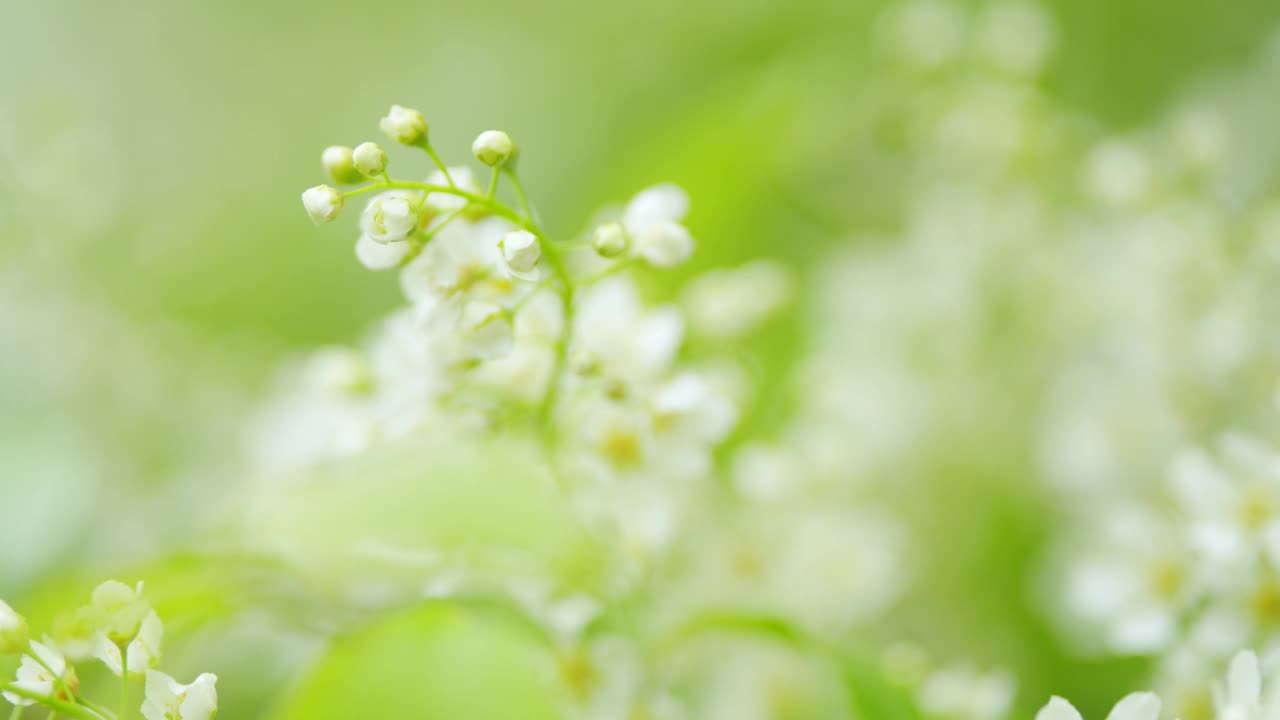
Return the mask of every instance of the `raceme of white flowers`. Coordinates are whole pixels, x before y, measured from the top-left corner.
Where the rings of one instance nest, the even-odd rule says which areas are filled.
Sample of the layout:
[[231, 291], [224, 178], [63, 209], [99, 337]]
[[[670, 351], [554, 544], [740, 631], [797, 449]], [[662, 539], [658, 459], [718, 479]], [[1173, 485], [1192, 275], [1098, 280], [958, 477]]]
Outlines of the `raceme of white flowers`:
[[[40, 642], [29, 637], [28, 621], [0, 600], [0, 654], [22, 654], [14, 681], [0, 685], [5, 700], [14, 706], [14, 719], [35, 704], [45, 707], [53, 715], [88, 720], [124, 720], [140, 716], [146, 720], [209, 720], [217, 713], [216, 676], [205, 673], [186, 686], [158, 669], [164, 630], [160, 619], [144, 596], [141, 582], [135, 588], [111, 579], [95, 588], [87, 605], [56, 620], [50, 632]], [[120, 681], [120, 691], [110, 702], [84, 697], [76, 667], [97, 659]], [[132, 693], [138, 684], [143, 685], [141, 699]]]
[[[570, 717], [855, 717], [839, 682], [840, 644], [892, 612], [928, 559], [902, 488], [942, 470], [929, 464], [958, 445], [1000, 442], [1022, 449], [1019, 482], [1038, 483], [1070, 519], [1045, 563], [1045, 611], [1081, 653], [1151, 657], [1157, 694], [1138, 692], [1115, 703], [1113, 720], [1280, 718], [1262, 673], [1280, 654], [1280, 455], [1231, 425], [1271, 423], [1280, 340], [1255, 333], [1280, 306], [1280, 211], [1232, 143], [1240, 119], [1203, 97], [1188, 99], [1153, 127], [1120, 137], [1055, 106], [1035, 85], [1056, 41], [1053, 23], [1032, 3], [1000, 1], [974, 14], [943, 0], [915, 0], [886, 12], [887, 71], [912, 80], [884, 85], [860, 108], [871, 125], [904, 128], [910, 150], [890, 159], [899, 217], [821, 262], [803, 281], [771, 258], [695, 275], [670, 304], [650, 302], [645, 276], [684, 264], [695, 252], [688, 194], [672, 184], [649, 187], [569, 236], [547, 231], [519, 181], [520, 147], [503, 131], [480, 132], [470, 149], [480, 168], [443, 162], [421, 112], [395, 105], [379, 125], [391, 141], [421, 153], [428, 171], [408, 171], [376, 143], [325, 148], [321, 161], [332, 183], [302, 193], [304, 210], [317, 225], [356, 214], [355, 259], [370, 270], [395, 274], [405, 299], [358, 346], [325, 348], [287, 369], [250, 438], [261, 481], [279, 498], [302, 492], [311, 469], [396, 448], [517, 436], [537, 448], [526, 464], [528, 478], [549, 478], [602, 559], [600, 576], [576, 585], [517, 548], [450, 550], [369, 545], [362, 552], [423, 564], [425, 597], [460, 597], [495, 590], [547, 632]], [[902, 644], [882, 646], [885, 677], [906, 687], [921, 717], [994, 720], [1008, 716], [1017, 691], [1016, 674], [963, 662], [934, 666]], [[763, 434], [743, 428], [763, 389], [748, 352], [751, 334], [790, 305], [803, 312], [806, 343], [787, 379], [789, 409]], [[1070, 702], [1054, 697], [1036, 716], [1041, 720], [1079, 719]], [[157, 680], [156, 694], [184, 692]]]

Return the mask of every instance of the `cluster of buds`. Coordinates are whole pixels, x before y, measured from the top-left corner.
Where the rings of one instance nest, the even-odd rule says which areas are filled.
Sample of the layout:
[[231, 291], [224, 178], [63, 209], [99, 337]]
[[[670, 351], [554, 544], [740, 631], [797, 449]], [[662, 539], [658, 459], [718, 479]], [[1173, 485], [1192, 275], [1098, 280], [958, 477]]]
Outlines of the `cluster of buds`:
[[[113, 720], [131, 715], [135, 709], [128, 703], [130, 685], [139, 679], [145, 679], [144, 701], [139, 709], [145, 720], [209, 720], [217, 711], [216, 676], [205, 673], [187, 686], [155, 668], [159, 664], [163, 631], [161, 620], [144, 596], [142, 584], [132, 587], [112, 579], [95, 588], [88, 604], [55, 622], [54, 637], [45, 635], [42, 641], [30, 640], [27, 620], [0, 600], [0, 653], [9, 654], [23, 653], [14, 681], [2, 686], [4, 699], [19, 709], [38, 704], [49, 708], [54, 714], [86, 720]], [[121, 706], [115, 716], [81, 695], [79, 679], [74, 665], [95, 659], [101, 661], [122, 683]]]

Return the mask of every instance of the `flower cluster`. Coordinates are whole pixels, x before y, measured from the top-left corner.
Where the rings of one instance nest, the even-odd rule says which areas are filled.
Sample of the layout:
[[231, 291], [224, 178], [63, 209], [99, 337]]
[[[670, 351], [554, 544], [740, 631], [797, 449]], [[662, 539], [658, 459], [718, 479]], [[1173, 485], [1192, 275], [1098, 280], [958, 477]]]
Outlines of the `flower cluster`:
[[[87, 720], [122, 720], [134, 716], [135, 708], [129, 701], [131, 687], [138, 679], [145, 679], [144, 699], [139, 709], [145, 720], [209, 720], [217, 712], [216, 676], [205, 673], [186, 686], [156, 668], [160, 659], [163, 630], [162, 622], [143, 594], [141, 582], [135, 588], [112, 579], [94, 589], [89, 604], [56, 621], [52, 636], [46, 634], [41, 642], [29, 638], [28, 621], [0, 600], [0, 653], [23, 655], [14, 681], [2, 686], [4, 699], [15, 706], [14, 718], [20, 716], [22, 709], [38, 704], [48, 708], [52, 714]], [[121, 683], [120, 705], [115, 713], [81, 694], [81, 687], [75, 664], [93, 660], [98, 659]]]
[[[256, 440], [264, 473], [296, 473], [327, 459], [444, 437], [527, 433], [543, 449], [544, 467], [561, 486], [582, 527], [608, 555], [606, 578], [594, 588], [566, 593], [552, 577], [529, 584], [503, 577], [496, 584], [556, 638], [559, 670], [582, 717], [619, 717], [641, 709], [669, 717], [684, 705], [669, 693], [645, 637], [664, 634], [680, 638], [689, 628], [755, 616], [792, 624], [801, 632], [843, 632], [883, 610], [900, 588], [898, 527], [886, 515], [800, 481], [791, 455], [764, 444], [734, 453], [727, 487], [718, 460], [754, 395], [739, 344], [792, 299], [791, 275], [768, 259], [695, 277], [677, 305], [650, 305], [637, 275], [683, 264], [695, 245], [684, 223], [691, 202], [682, 188], [666, 183], [642, 190], [621, 208], [604, 210], [575, 240], [555, 241], [539, 223], [517, 178], [515, 146], [504, 132], [485, 132], [474, 143], [475, 158], [493, 170], [484, 190], [469, 167], [445, 165], [430, 147], [421, 115], [397, 106], [382, 123], [395, 141], [425, 149], [437, 167], [425, 182], [392, 179], [382, 152], [328, 148], [322, 160], [339, 185], [363, 175], [370, 183], [346, 192], [325, 185], [305, 191], [302, 204], [317, 223], [335, 219], [351, 197], [373, 193], [361, 216], [356, 256], [369, 269], [398, 269], [407, 305], [389, 316], [361, 348], [326, 349], [304, 362], [304, 372], [288, 372], [279, 398], [264, 411]], [[758, 673], [779, 674], [778, 702], [790, 702], [793, 675], [830, 690], [829, 669], [803, 658], [746, 652], [733, 670], [706, 681], [727, 690], [757, 683]], [[487, 581], [454, 567], [447, 580], [432, 582], [432, 593], [461, 596]], [[713, 351], [689, 357], [685, 341], [689, 332]], [[724, 513], [719, 497], [727, 490], [738, 498], [734, 512]], [[498, 193], [505, 179], [517, 204], [505, 204]]]

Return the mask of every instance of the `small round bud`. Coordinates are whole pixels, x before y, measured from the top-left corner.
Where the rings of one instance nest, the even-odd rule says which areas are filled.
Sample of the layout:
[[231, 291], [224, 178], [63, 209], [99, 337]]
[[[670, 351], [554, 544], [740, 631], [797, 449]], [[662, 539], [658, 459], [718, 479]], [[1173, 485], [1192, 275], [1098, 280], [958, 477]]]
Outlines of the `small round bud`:
[[398, 143], [411, 146], [421, 144], [426, 140], [428, 132], [428, 126], [422, 114], [418, 111], [393, 104], [387, 116], [381, 119], [380, 128], [393, 140]]
[[17, 654], [25, 651], [29, 638], [29, 628], [26, 620], [2, 600], [0, 600], [0, 654]]
[[345, 198], [341, 192], [329, 186], [321, 185], [310, 188], [301, 194], [302, 202], [307, 213], [313, 222], [318, 225], [335, 219], [342, 210]]
[[506, 164], [516, 151], [515, 145], [507, 133], [496, 130], [482, 132], [475, 140], [472, 147], [473, 154], [484, 164], [491, 167], [497, 167]]
[[630, 241], [624, 228], [620, 223], [613, 222], [600, 225], [594, 232], [592, 238], [592, 248], [601, 256], [607, 258], [615, 258], [626, 252], [629, 247]]
[[372, 178], [381, 176], [385, 172], [387, 164], [387, 156], [384, 150], [374, 142], [366, 142], [357, 146], [353, 152], [353, 162], [356, 170], [365, 176]]
[[338, 184], [352, 184], [361, 182], [364, 178], [356, 168], [353, 161], [353, 151], [350, 147], [334, 145], [325, 149], [322, 154], [322, 163], [329, 176]]
[[532, 233], [525, 230], [517, 230], [507, 234], [499, 244], [499, 248], [506, 263], [514, 272], [525, 273], [533, 270], [540, 258], [541, 250], [537, 237]]

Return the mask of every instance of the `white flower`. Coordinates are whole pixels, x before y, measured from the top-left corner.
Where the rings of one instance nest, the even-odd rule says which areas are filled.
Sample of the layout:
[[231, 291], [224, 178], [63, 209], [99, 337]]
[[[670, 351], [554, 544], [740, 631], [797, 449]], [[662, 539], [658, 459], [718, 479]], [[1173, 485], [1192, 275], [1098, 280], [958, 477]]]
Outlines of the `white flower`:
[[790, 276], [780, 264], [769, 260], [757, 260], [736, 269], [716, 271], [703, 274], [690, 284], [684, 294], [684, 302], [692, 329], [702, 335], [720, 339], [731, 339], [749, 332], [788, 301], [791, 290]]
[[358, 259], [366, 268], [377, 271], [393, 269], [398, 266], [410, 250], [409, 242], [399, 242], [385, 243], [376, 241], [366, 234], [362, 234], [355, 244], [355, 252]]
[[947, 668], [931, 673], [925, 678], [917, 692], [917, 704], [930, 716], [950, 718], [957, 720], [999, 720], [1007, 715], [1014, 698], [1015, 686], [1012, 676], [1004, 671], [981, 673], [970, 667]]
[[313, 222], [318, 225], [322, 223], [331, 221], [337, 217], [342, 210], [345, 200], [344, 196], [340, 191], [325, 185], [320, 185], [308, 189], [302, 193], [301, 197], [304, 208]]
[[[44, 643], [30, 641], [31, 652], [23, 656], [13, 686], [17, 689], [47, 697], [53, 697], [58, 691], [59, 680], [74, 690], [78, 683], [73, 669], [69, 667], [65, 658], [50, 639], [46, 638]], [[7, 691], [2, 694], [7, 701], [16, 706], [29, 706], [34, 704], [35, 700]]]
[[624, 212], [622, 223], [628, 236], [634, 239], [634, 253], [656, 267], [671, 267], [686, 261], [693, 251], [694, 241], [688, 230], [680, 223], [688, 212], [689, 202], [687, 194], [678, 186], [671, 184], [661, 184], [646, 189], [637, 194], [628, 204]]
[[1179, 616], [1196, 599], [1201, 583], [1182, 537], [1181, 527], [1142, 507], [1111, 508], [1091, 534], [1099, 544], [1076, 560], [1068, 570], [1065, 603], [1076, 618], [1100, 627], [1104, 633], [1104, 642], [1110, 650], [1120, 653], [1147, 653], [1165, 648], [1172, 641]]
[[[163, 632], [163, 626], [157, 614], [152, 610], [145, 617], [136, 636], [128, 645], [128, 674], [133, 675], [140, 675], [156, 665], [159, 661]], [[115, 675], [120, 676], [124, 672], [120, 647], [105, 635], [100, 635], [96, 655]]]
[[403, 240], [418, 227], [421, 194], [402, 190], [392, 190], [378, 195], [369, 202], [362, 215], [361, 228], [365, 235], [376, 242], [387, 243]]
[[442, 229], [423, 250], [421, 254], [405, 267], [400, 276], [401, 286], [407, 298], [415, 303], [429, 302], [460, 295], [489, 302], [500, 303], [510, 298], [517, 288], [502, 270], [503, 259], [499, 245], [511, 226], [504, 219], [488, 218], [478, 222], [455, 221]]
[[611, 380], [641, 384], [654, 381], [667, 373], [683, 339], [683, 321], [678, 311], [669, 307], [646, 309], [633, 282], [622, 277], [604, 279], [583, 292], [574, 327], [575, 350], [585, 350], [595, 359], [602, 374]]
[[170, 676], [162, 672], [151, 670], [146, 675], [145, 698], [141, 711], [146, 720], [210, 720], [217, 711], [216, 676], [208, 673], [202, 674], [189, 685], [183, 685]]
[[[1161, 706], [1160, 698], [1149, 691], [1130, 694], [1118, 702], [1107, 716], [1107, 720], [1157, 720]], [[1035, 720], [1084, 720], [1071, 703], [1060, 697], [1054, 696], [1037, 714]]]
[[1176, 497], [1190, 521], [1191, 540], [1195, 549], [1204, 555], [1207, 562], [1227, 575], [1247, 572], [1262, 548], [1273, 550], [1272, 560], [1280, 561], [1280, 547], [1271, 547], [1280, 537], [1280, 457], [1259, 443], [1241, 435], [1227, 435], [1221, 442], [1222, 463], [1216, 463], [1205, 451], [1185, 450], [1175, 460], [1172, 478]]
[[348, 184], [361, 182], [364, 178], [354, 165], [352, 148], [344, 146], [335, 146], [326, 147], [322, 154], [322, 165], [333, 180], [340, 184]]
[[90, 607], [96, 618], [100, 632], [116, 643], [130, 642], [138, 635], [145, 620], [151, 612], [151, 607], [143, 596], [143, 583], [138, 583], [134, 588], [115, 580], [108, 580], [97, 586], [91, 594]]
[[1086, 177], [1086, 188], [1099, 200], [1111, 206], [1131, 206], [1145, 198], [1150, 190], [1152, 182], [1152, 171], [1147, 153], [1135, 142], [1119, 139], [1112, 139], [1099, 144], [1090, 153], [1087, 160]]
[[965, 35], [966, 18], [957, 6], [944, 0], [914, 0], [891, 11], [895, 16], [890, 26], [898, 49], [908, 61], [919, 66], [932, 67], [940, 65], [956, 55]]
[[387, 164], [387, 156], [385, 151], [374, 142], [366, 142], [357, 146], [352, 153], [352, 161], [356, 169], [362, 174], [368, 177], [379, 177], [385, 172]]
[[405, 145], [418, 145], [427, 139], [428, 126], [420, 111], [393, 104], [387, 116], [383, 117], [380, 122], [380, 129], [396, 142]]
[[514, 339], [512, 325], [500, 307], [488, 303], [472, 301], [464, 304], [459, 315], [458, 329], [461, 342], [460, 348], [464, 359], [492, 360], [506, 356], [511, 352]]
[[609, 222], [598, 226], [592, 234], [592, 247], [602, 258], [614, 258], [623, 254], [630, 246], [630, 241], [622, 224], [615, 222]]
[[1002, 70], [1021, 75], [1033, 75], [1041, 69], [1052, 48], [1054, 41], [1054, 26], [1044, 9], [1025, 0], [1004, 0], [985, 9], [978, 28], [978, 40], [982, 52], [991, 63]]
[[360, 352], [349, 348], [335, 347], [317, 351], [309, 363], [308, 378], [311, 383], [327, 392], [339, 395], [358, 395], [367, 391], [372, 387], [373, 380], [367, 358]]
[[474, 156], [487, 166], [494, 167], [506, 164], [515, 153], [515, 145], [507, 133], [496, 130], [489, 130], [480, 134], [473, 143], [472, 149]]
[[29, 629], [26, 619], [15, 611], [4, 601], [0, 599], [0, 654], [11, 654], [21, 652], [26, 646], [29, 639]]
[[541, 248], [537, 237], [532, 233], [526, 230], [517, 230], [507, 234], [499, 244], [505, 266], [509, 273], [525, 279], [537, 279], [530, 276], [541, 256]]

